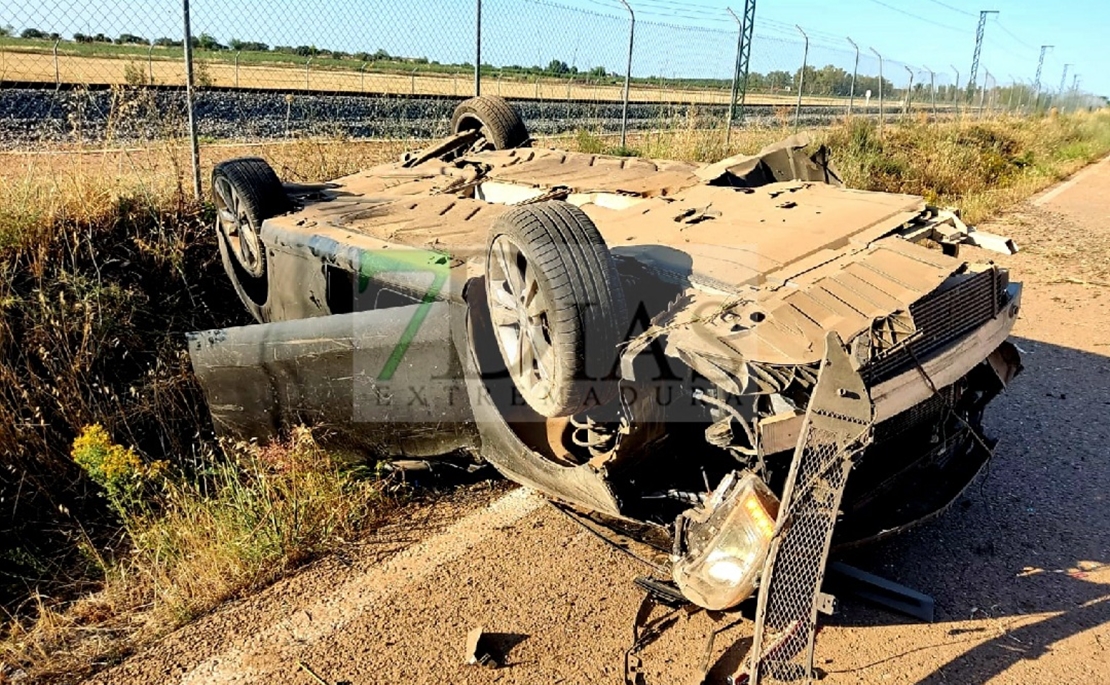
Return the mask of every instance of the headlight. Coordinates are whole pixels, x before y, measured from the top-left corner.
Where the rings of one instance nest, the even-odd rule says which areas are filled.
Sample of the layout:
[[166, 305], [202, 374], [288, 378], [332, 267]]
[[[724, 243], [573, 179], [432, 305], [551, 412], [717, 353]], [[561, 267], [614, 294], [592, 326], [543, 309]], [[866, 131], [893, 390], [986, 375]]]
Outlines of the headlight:
[[673, 578], [685, 596], [695, 603], [707, 609], [718, 610], [734, 607], [753, 593], [769, 549], [778, 511], [778, 500], [758, 477], [748, 471], [739, 475], [735, 472], [725, 477], [703, 506], [688, 510], [679, 516], [676, 526], [676, 562], [673, 567]]

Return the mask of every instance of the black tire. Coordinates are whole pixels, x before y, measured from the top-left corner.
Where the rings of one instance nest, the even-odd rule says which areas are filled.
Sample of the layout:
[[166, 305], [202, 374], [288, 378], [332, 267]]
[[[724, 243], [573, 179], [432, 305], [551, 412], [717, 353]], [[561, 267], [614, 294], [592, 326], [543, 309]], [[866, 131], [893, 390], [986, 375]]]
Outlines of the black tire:
[[524, 123], [519, 114], [506, 100], [497, 96], [480, 96], [466, 100], [458, 105], [454, 111], [451, 122], [451, 128], [454, 133], [470, 130], [481, 130], [485, 138], [498, 150], [512, 149], [524, 145], [530, 137]]
[[[212, 173], [213, 196], [217, 211], [217, 229], [223, 239], [227, 241], [233, 259], [249, 279], [264, 278], [266, 273], [265, 247], [261, 240], [262, 223], [267, 219], [286, 212], [290, 207], [290, 201], [277, 175], [265, 160], [255, 157], [227, 160], [216, 165]], [[228, 207], [233, 203], [238, 207]]]
[[[546, 417], [570, 416], [607, 402], [617, 396], [617, 380], [612, 376], [627, 323], [626, 306], [620, 279], [611, 255], [595, 225], [581, 209], [565, 202], [549, 201], [518, 207], [501, 216], [491, 229], [486, 254], [486, 289], [491, 321], [502, 357], [519, 392], [533, 410]], [[527, 345], [533, 349], [526, 360]]]

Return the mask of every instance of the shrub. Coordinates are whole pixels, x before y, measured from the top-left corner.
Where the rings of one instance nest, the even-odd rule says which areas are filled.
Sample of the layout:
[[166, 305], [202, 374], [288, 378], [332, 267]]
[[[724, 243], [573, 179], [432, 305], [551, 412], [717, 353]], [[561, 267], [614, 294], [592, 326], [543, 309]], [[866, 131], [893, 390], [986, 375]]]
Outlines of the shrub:
[[[286, 441], [263, 447], [244, 443], [226, 446], [226, 454], [208, 453], [204, 472], [169, 477], [163, 464], [144, 464], [134, 451], [114, 443], [103, 428], [96, 425], [86, 428], [74, 443], [74, 458], [120, 505], [129, 547], [112, 558], [97, 560], [105, 575], [102, 589], [62, 607], [55, 601], [38, 607], [37, 620], [10, 619], [0, 630], [0, 664], [23, 669], [33, 682], [79, 679], [107, 659], [116, 659], [226, 600], [266, 585], [306, 560], [339, 545], [379, 519], [390, 503], [381, 497], [378, 483], [339, 466], [316, 442], [308, 429], [297, 428]], [[156, 494], [151, 486], [157, 481], [161, 486]], [[143, 494], [153, 499], [143, 504]]]
[[74, 441], [71, 452], [72, 458], [88, 475], [92, 480], [104, 489], [110, 504], [122, 518], [126, 518], [133, 513], [147, 508], [143, 495], [151, 485], [158, 482], [166, 472], [168, 464], [164, 461], [144, 463], [132, 448], [122, 446], [113, 442], [104, 428], [99, 423], [85, 427]]
[[124, 67], [124, 79], [126, 84], [130, 86], [140, 86], [149, 85], [152, 83], [149, 72], [148, 65], [133, 61], [128, 61]]

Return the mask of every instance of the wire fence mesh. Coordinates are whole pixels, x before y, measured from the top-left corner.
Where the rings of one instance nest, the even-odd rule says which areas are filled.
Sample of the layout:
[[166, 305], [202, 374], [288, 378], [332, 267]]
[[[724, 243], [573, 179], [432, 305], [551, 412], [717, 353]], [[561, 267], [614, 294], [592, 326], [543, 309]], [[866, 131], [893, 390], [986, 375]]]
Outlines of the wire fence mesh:
[[[606, 0], [570, 7], [575, 0], [445, 0], [408, 2], [308, 0], [293, 4], [242, 3], [229, 0], [193, 0], [190, 9], [197, 134], [204, 140], [250, 140], [313, 136], [365, 138], [426, 138], [445, 134], [453, 105], [475, 93], [478, 52], [482, 92], [511, 99], [537, 134], [585, 130], [604, 131], [722, 125], [730, 105], [740, 30], [739, 19], [724, 13], [711, 19], [651, 4], [633, 21], [636, 3]], [[188, 135], [183, 0], [88, 0], [15, 0], [0, 13], [0, 145], [8, 148], [63, 143], [131, 142]], [[925, 111], [939, 116], [961, 110], [984, 112], [1029, 109], [1049, 102], [1083, 104], [1078, 92], [1035, 95], [1029, 85], [1002, 84], [984, 67], [974, 89], [954, 69], [939, 71], [907, 64], [830, 34], [757, 20], [751, 46], [750, 74], [741, 91], [745, 124], [819, 123], [847, 113], [890, 116]], [[625, 124], [625, 71], [630, 71]]]
[[0, 139], [8, 146], [60, 141], [86, 143], [117, 139], [131, 140], [182, 136], [186, 133], [187, 102], [180, 90], [144, 88], [153, 82], [181, 87], [185, 81], [185, 65], [182, 50], [174, 44], [181, 45], [181, 6], [161, 0], [142, 0], [128, 4], [100, 0], [84, 3], [49, 1], [6, 4], [0, 23], [6, 22], [0, 34]]

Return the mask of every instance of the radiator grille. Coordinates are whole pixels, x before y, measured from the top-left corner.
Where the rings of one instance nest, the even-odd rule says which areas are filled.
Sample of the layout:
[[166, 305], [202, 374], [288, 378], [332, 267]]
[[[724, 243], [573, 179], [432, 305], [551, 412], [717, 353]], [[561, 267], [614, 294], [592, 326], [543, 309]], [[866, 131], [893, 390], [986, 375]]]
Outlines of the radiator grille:
[[992, 319], [999, 311], [1002, 301], [1000, 280], [995, 269], [989, 269], [969, 274], [960, 282], [950, 287], [930, 293], [910, 306], [910, 312], [919, 334], [905, 347], [897, 349], [870, 362], [863, 370], [862, 375], [870, 386], [879, 383], [914, 367], [914, 357], [922, 361], [956, 340]]
[[961, 385], [957, 383], [941, 389], [930, 397], [899, 414], [876, 425], [874, 445], [882, 445], [899, 437], [905, 433], [919, 428], [923, 426], [935, 426], [945, 418], [948, 407], [955, 405]]

